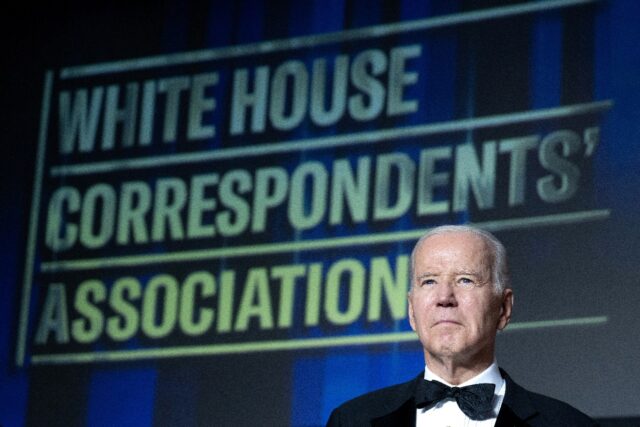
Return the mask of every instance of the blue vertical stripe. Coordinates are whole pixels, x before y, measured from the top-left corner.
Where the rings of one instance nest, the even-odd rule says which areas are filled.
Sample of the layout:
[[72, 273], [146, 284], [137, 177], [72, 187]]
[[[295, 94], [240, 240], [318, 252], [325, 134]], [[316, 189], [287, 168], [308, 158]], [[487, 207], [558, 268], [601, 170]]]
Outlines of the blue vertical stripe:
[[327, 357], [325, 361], [324, 372], [324, 377], [322, 407], [323, 418], [328, 419], [332, 409], [345, 401], [370, 390], [369, 376], [372, 375], [369, 369], [369, 359], [366, 353], [346, 353], [342, 354], [336, 351], [336, 354]]
[[[27, 373], [24, 369], [16, 370], [11, 368], [15, 362], [14, 344], [16, 339], [17, 323], [17, 307], [18, 296], [22, 288], [19, 284], [17, 267], [22, 265], [22, 256], [25, 247], [19, 243], [23, 229], [14, 225], [20, 224], [23, 213], [20, 209], [0, 209], [0, 224], [2, 236], [0, 243], [0, 249], [3, 261], [0, 266], [0, 409], [0, 426], [8, 427], [24, 425], [26, 416], [28, 385]], [[7, 192], [3, 190], [2, 195], [6, 206], [16, 207], [25, 205], [22, 195]], [[6, 176], [15, 177], [15, 173]]]
[[562, 24], [559, 13], [538, 15], [533, 30], [531, 56], [531, 103], [533, 109], [554, 107], [560, 105], [562, 66]]
[[87, 425], [94, 427], [103, 427], [119, 426], [144, 427], [153, 425], [154, 401], [156, 377], [156, 369], [127, 369], [116, 365], [111, 368], [94, 372], [91, 379], [87, 413]]
[[316, 426], [324, 424], [325, 420], [320, 398], [317, 391], [323, 389], [324, 377], [324, 373], [322, 357], [298, 357], [294, 363], [292, 379], [293, 377], [291, 408], [291, 424], [294, 426]]

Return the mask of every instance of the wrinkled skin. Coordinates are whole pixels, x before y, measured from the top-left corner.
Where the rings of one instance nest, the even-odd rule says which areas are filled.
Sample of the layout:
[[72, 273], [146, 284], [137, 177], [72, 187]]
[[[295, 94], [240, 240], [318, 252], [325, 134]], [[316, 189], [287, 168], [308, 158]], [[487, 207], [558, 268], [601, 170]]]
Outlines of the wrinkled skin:
[[510, 320], [513, 303], [513, 294], [511, 289], [496, 291], [492, 274], [493, 254], [481, 236], [467, 232], [450, 232], [431, 236], [422, 242], [415, 253], [411, 291], [409, 295], [409, 318], [411, 326], [417, 333], [424, 349], [425, 361], [431, 370], [452, 384], [458, 384], [480, 373], [493, 362], [495, 354], [495, 340], [497, 331], [505, 328]]

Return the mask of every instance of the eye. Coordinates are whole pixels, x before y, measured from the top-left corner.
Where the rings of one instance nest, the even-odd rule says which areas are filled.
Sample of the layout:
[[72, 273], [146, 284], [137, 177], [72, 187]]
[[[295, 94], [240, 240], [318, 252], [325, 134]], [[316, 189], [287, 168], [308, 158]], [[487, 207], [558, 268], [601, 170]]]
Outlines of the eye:
[[433, 279], [424, 279], [420, 282], [420, 286], [432, 286], [436, 284], [436, 281]]
[[470, 288], [474, 287], [476, 283], [472, 278], [466, 277], [460, 277], [457, 282], [458, 286], [465, 288]]

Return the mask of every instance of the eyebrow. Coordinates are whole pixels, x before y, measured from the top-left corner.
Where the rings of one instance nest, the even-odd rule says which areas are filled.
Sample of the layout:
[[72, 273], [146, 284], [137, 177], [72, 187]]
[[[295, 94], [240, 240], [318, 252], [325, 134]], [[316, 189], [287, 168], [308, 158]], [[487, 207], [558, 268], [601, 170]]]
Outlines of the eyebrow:
[[[455, 270], [454, 275], [468, 275], [472, 276], [481, 277], [482, 273], [477, 271], [469, 270], [459, 270], [461, 271], [456, 271]], [[427, 277], [436, 277], [441, 276], [441, 273], [425, 272], [415, 277], [419, 279]]]
[[441, 275], [439, 273], [425, 272], [426, 273], [422, 273], [415, 277], [418, 279], [426, 277], [437, 276]]
[[457, 275], [467, 275], [480, 276], [482, 275], [481, 272], [471, 270], [467, 271], [463, 270], [462, 271], [458, 271], [454, 273]]

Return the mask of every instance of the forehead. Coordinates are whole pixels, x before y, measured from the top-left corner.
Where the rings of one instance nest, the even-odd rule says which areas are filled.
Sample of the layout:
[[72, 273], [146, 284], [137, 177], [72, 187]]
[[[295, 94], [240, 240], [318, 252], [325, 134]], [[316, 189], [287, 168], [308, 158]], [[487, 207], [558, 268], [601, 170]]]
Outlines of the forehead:
[[447, 268], [470, 269], [484, 269], [490, 267], [492, 259], [492, 254], [489, 246], [481, 236], [468, 232], [447, 232], [445, 233], [433, 235], [422, 241], [416, 249], [414, 263], [414, 268]]

